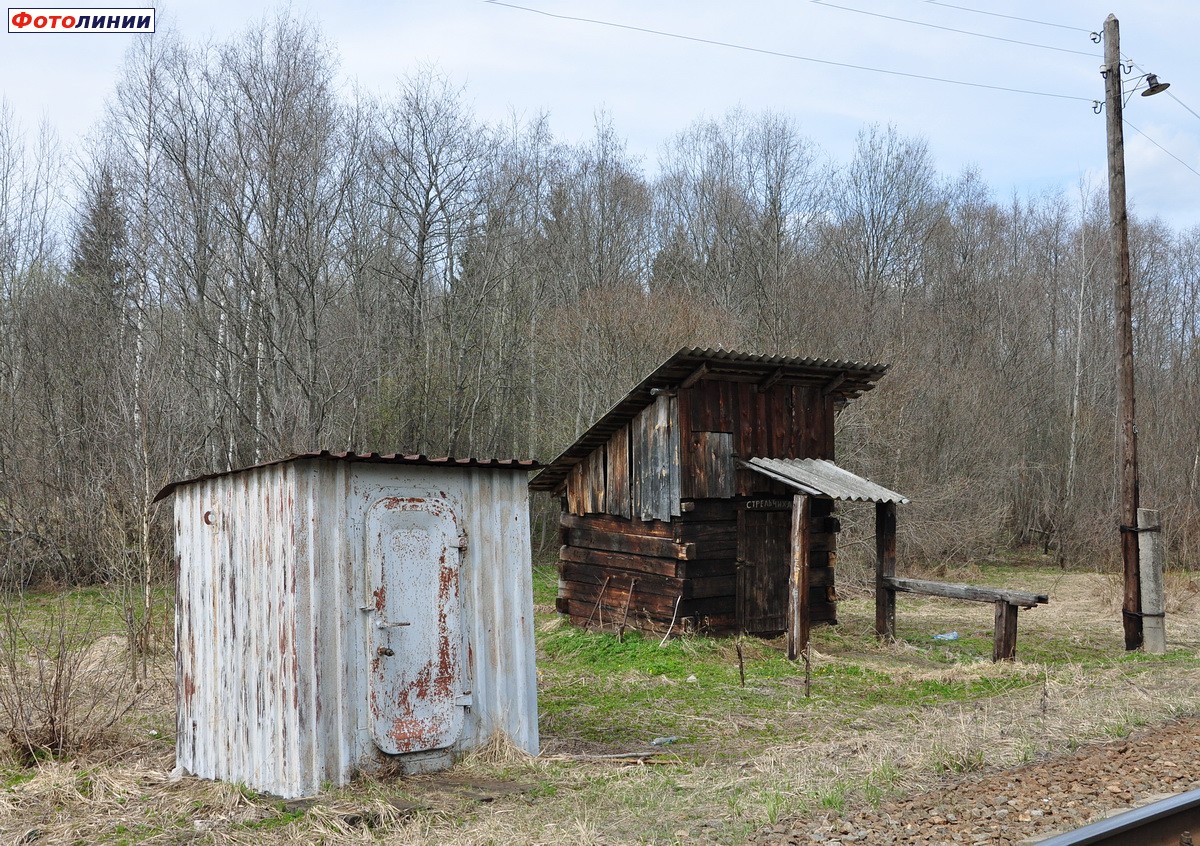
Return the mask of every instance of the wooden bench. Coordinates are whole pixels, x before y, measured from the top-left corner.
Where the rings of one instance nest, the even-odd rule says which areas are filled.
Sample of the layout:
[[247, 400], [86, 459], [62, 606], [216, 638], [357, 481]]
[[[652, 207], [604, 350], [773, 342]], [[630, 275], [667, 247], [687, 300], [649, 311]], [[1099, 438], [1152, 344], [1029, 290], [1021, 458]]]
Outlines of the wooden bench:
[[885, 603], [885, 611], [881, 619], [877, 614], [877, 633], [882, 637], [895, 639], [895, 593], [902, 592], [980, 602], [992, 602], [995, 607], [995, 623], [993, 653], [993, 661], [1015, 660], [1016, 650], [1018, 609], [1031, 608], [1050, 602], [1048, 595], [1022, 591], [904, 578], [882, 575], [879, 586]]

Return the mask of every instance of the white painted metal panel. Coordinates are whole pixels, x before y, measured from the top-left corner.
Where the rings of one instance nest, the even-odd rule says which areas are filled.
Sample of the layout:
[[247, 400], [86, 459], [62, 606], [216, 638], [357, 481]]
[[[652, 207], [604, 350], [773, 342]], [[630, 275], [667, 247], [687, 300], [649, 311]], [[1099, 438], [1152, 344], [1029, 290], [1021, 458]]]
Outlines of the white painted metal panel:
[[179, 688], [177, 757], [179, 765], [202, 777], [246, 782], [258, 789], [285, 795], [304, 789], [299, 747], [306, 742], [299, 727], [308, 716], [303, 688], [312, 683], [299, 670], [311, 652], [307, 637], [298, 641], [297, 632], [305, 632], [311, 593], [297, 568], [308, 570], [310, 539], [296, 513], [293, 465], [285, 465], [229, 480], [214, 480], [182, 490], [175, 501], [179, 570], [177, 601], [177, 668]]
[[527, 481], [519, 474], [472, 470], [464, 476], [463, 490], [467, 551], [462, 584], [473, 704], [463, 744], [476, 745], [487, 742], [495, 732], [502, 732], [515, 746], [535, 756], [539, 750], [534, 624], [532, 601], [532, 578]]

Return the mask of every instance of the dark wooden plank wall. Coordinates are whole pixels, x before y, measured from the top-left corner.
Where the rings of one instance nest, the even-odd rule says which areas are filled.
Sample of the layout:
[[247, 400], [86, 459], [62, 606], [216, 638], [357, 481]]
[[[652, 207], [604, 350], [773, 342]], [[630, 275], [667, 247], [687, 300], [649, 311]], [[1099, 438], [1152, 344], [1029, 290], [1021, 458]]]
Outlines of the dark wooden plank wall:
[[733, 494], [747, 496], [762, 489], [761, 477], [751, 471], [734, 469], [734, 460], [756, 457], [833, 459], [834, 455], [834, 401], [817, 387], [776, 383], [763, 390], [752, 382], [704, 379], [678, 392], [679, 436], [686, 448], [681, 456], [682, 497], [697, 499], [729, 495], [726, 473], [716, 472], [717, 450], [725, 450], [726, 444], [701, 433], [722, 433], [730, 436], [728, 462], [728, 473], [733, 476]]
[[691, 471], [684, 475], [682, 490], [684, 497], [727, 498], [734, 496], [736, 479], [733, 443], [735, 438], [731, 433], [721, 432], [696, 431], [691, 434], [690, 445]]
[[585, 496], [584, 492], [585, 482], [585, 471], [587, 467], [587, 462], [583, 461], [572, 467], [567, 476], [565, 496], [568, 513], [581, 514], [586, 513], [584, 506]]
[[813, 498], [810, 506], [809, 605], [811, 622], [836, 623], [836, 604], [837, 598], [835, 586], [836, 554], [836, 533], [830, 531], [835, 502], [829, 499]]
[[583, 462], [584, 468], [581, 489], [581, 500], [584, 513], [607, 513], [606, 486], [606, 450], [602, 448], [596, 450]]
[[834, 401], [817, 387], [776, 383], [763, 390], [752, 382], [703, 379], [691, 387], [680, 389], [677, 396], [665, 393], [572, 469], [565, 484], [570, 514], [604, 513], [647, 520], [668, 520], [679, 515], [681, 499], [708, 499], [786, 491], [765, 481], [760, 474], [736, 469], [735, 460], [759, 456], [783, 458], [833, 458]]
[[788, 567], [782, 565], [789, 560], [791, 510], [760, 510], [741, 509], [738, 514], [738, 556], [736, 617], [739, 628], [751, 634], [767, 634], [773, 636], [783, 632], [787, 629]]
[[[742, 605], [737, 610], [739, 623], [752, 632], [783, 632], [786, 628], [786, 602], [790, 553], [791, 511], [742, 511], [741, 523], [745, 529], [742, 539], [744, 553], [760, 562], [770, 561], [766, 567], [743, 567], [736, 572], [743, 590], [739, 597]], [[812, 498], [810, 509], [809, 580], [808, 602], [811, 622], [836, 623], [835, 561], [836, 557], [836, 534], [829, 531], [833, 500]]]
[[630, 442], [629, 427], [626, 426], [614, 433], [606, 447], [606, 504], [605, 513], [627, 518], [632, 516], [630, 480]]
[[653, 404], [640, 412], [631, 423], [631, 506], [632, 516], [641, 520], [654, 520], [667, 521], [680, 514], [680, 495], [679, 428], [677, 424], [675, 396], [661, 393]]
[[[736, 631], [737, 509], [749, 496], [791, 496], [792, 490], [755, 473], [736, 469], [736, 459], [756, 456], [833, 458], [834, 403], [817, 388], [774, 383], [762, 390], [754, 382], [702, 379], [674, 395], [665, 393], [574, 468], [567, 479], [558, 607], [580, 625], [591, 616], [593, 625], [613, 629], [624, 619], [628, 627], [664, 631], [676, 615], [678, 625], [688, 624], [719, 632]], [[809, 603], [813, 622], [836, 620], [833, 568], [834, 537], [824, 531], [831, 503], [817, 499], [814, 504]], [[690, 511], [682, 512], [681, 500], [689, 500]]]
[[571, 469], [566, 480], [567, 513], [579, 516], [587, 514], [609, 514], [646, 520], [667, 521], [680, 514], [681, 486], [680, 444], [674, 396], [663, 394], [633, 419], [630, 424], [614, 433], [606, 444], [598, 447]]

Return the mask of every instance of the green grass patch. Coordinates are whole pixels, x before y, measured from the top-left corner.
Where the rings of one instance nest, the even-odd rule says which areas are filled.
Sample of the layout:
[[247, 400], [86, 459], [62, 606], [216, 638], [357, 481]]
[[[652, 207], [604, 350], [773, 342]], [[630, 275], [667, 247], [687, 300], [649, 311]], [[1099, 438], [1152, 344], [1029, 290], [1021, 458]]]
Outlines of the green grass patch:
[[[541, 680], [539, 706], [544, 734], [596, 743], [636, 746], [667, 735], [680, 738], [668, 748], [686, 755], [687, 744], [716, 741], [737, 734], [741, 740], [762, 743], [803, 740], [803, 720], [791, 718], [814, 708], [834, 705], [854, 711], [879, 706], [898, 707], [929, 706], [995, 696], [1039, 682], [1028, 675], [963, 675], [959, 678], [916, 678], [898, 667], [893, 671], [846, 658], [821, 663], [811, 671], [811, 697], [804, 697], [804, 663], [788, 661], [777, 643], [743, 639], [745, 686], [741, 685], [735, 639], [688, 636], [665, 642], [633, 632], [621, 640], [610, 634], [589, 632], [564, 624], [543, 629], [539, 637]], [[859, 644], [864, 654], [876, 649], [873, 639]], [[844, 648], [848, 640], [839, 634]]]
[[0, 789], [6, 790], [10, 790], [35, 778], [37, 774], [37, 770], [33, 768], [22, 768], [18, 769], [10, 769], [0, 770]]
[[557, 594], [557, 568], [555, 564], [540, 564], [533, 567], [533, 596], [535, 605], [554, 605]]
[[245, 830], [260, 831], [275, 831], [291, 825], [305, 816], [305, 811], [301, 809], [293, 810], [280, 809], [277, 814], [260, 819], [244, 823], [239, 827]]

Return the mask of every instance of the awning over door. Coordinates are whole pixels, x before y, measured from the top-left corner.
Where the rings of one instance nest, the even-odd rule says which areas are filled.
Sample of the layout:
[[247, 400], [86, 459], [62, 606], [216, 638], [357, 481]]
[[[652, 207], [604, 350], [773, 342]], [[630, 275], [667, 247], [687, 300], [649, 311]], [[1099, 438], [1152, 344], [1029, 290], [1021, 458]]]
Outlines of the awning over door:
[[885, 488], [846, 470], [831, 461], [818, 459], [779, 459], [754, 457], [747, 462], [741, 462], [744, 467], [789, 486], [804, 494], [846, 501], [907, 504], [911, 501], [900, 494]]

